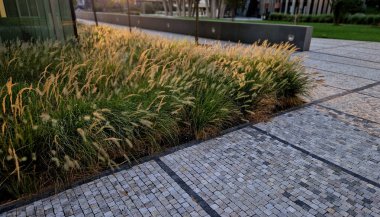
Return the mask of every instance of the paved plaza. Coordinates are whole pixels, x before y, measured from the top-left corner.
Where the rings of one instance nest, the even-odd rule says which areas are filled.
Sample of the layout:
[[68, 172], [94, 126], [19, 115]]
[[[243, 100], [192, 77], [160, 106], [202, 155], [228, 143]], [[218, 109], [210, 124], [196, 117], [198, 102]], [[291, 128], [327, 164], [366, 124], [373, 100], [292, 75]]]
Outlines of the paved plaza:
[[[266, 123], [249, 125], [204, 142], [182, 146], [179, 150], [155, 157], [137, 165], [80, 185], [52, 196], [35, 201], [4, 212], [0, 216], [192, 216], [380, 216], [380, 43], [323, 39], [313, 39], [310, 51], [295, 54], [305, 56], [305, 65], [315, 83], [310, 95], [304, 99], [308, 102], [305, 106], [278, 115]], [[161, 33], [168, 38], [173, 35]]]

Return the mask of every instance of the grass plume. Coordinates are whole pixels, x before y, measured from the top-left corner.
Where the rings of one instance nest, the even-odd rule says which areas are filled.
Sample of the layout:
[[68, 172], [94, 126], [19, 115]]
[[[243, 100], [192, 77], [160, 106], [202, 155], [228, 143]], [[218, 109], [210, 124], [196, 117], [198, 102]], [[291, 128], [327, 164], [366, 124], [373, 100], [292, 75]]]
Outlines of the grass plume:
[[0, 43], [0, 98], [1, 102], [0, 123], [0, 174], [0, 193], [2, 200], [14, 199], [26, 194], [36, 192], [46, 185], [59, 185], [87, 174], [92, 174], [106, 167], [114, 167], [123, 162], [128, 162], [178, 144], [182, 141], [194, 138], [201, 139], [216, 135], [223, 129], [248, 119], [266, 101], [278, 106], [284, 101], [290, 102], [307, 93], [308, 79], [304, 74], [300, 59], [291, 56], [295, 49], [289, 44], [272, 45], [265, 43], [260, 44], [224, 46], [219, 45], [207, 46], [197, 46], [185, 41], [175, 42], [137, 32], [131, 33], [104, 27], [89, 27], [81, 26], [79, 43], [70, 42], [62, 43], [49, 41]]

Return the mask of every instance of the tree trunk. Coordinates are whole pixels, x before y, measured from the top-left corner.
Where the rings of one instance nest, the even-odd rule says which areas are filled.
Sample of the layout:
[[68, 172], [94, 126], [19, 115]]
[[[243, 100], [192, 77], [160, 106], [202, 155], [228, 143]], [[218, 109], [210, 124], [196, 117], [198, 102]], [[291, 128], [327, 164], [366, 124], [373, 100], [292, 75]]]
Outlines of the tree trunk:
[[176, 15], [179, 16], [180, 16], [180, 10], [181, 12], [180, 7], [180, 0], [176, 0]]
[[220, 12], [221, 18], [224, 18], [225, 11], [226, 7], [226, 5], [224, 1], [225, 0], [220, 0], [222, 1], [221, 8]]
[[162, 1], [165, 13], [166, 16], [168, 16], [168, 9], [167, 0], [164, 0]]
[[223, 0], [219, 0], [218, 3], [218, 9], [217, 18], [220, 19], [221, 17], [221, 9]]
[[185, 17], [186, 15], [186, 0], [181, 0], [182, 4], [182, 16]]
[[127, 5], [128, 9], [127, 7], [128, 21], [129, 31], [132, 32], [131, 23], [130, 8], [129, 0], [127, 0]]
[[193, 0], [188, 0], [188, 16], [191, 17], [193, 13]]
[[216, 0], [210, 0], [211, 2], [211, 18], [215, 18], [216, 16]]
[[[206, 16], [209, 17], [210, 17], [210, 0], [205, 0], [206, 12]], [[199, 0], [194, 0], [197, 1]], [[199, 8], [199, 5], [198, 6]]]
[[236, 15], [237, 5], [237, 0], [233, 0], [232, 15], [232, 16], [231, 20], [234, 21]]
[[169, 16], [173, 16], [173, 0], [168, 0], [168, 4]]
[[79, 40], [79, 38], [77, 30], [77, 23], [75, 11], [74, 7], [73, 2], [72, 0], [69, 0], [71, 15], [71, 17], [73, 21], [73, 25], [74, 35], [77, 40]]
[[198, 45], [199, 45], [199, 40], [198, 36], [199, 32], [198, 34], [199, 28], [198, 30], [199, 25], [198, 27], [199, 21], [199, 0], [195, 0], [195, 11], [196, 15], [195, 24], [195, 44]]
[[96, 8], [94, 1], [95, 0], [91, 0], [93, 13], [95, 22], [96, 24], [97, 27], [98, 25], [98, 21], [97, 17]]

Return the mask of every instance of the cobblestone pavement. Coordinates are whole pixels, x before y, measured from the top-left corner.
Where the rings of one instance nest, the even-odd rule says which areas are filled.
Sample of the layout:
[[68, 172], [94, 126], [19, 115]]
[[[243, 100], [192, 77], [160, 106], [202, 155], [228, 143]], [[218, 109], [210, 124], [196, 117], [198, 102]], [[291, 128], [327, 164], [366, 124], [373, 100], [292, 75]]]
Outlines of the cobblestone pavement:
[[[322, 39], [312, 39], [311, 51], [296, 54], [306, 56], [305, 66], [315, 81], [315, 87], [307, 99], [309, 103], [301, 108], [281, 114], [268, 122], [247, 126], [211, 140], [196, 144], [186, 145], [175, 151], [155, 157], [131, 168], [122, 170], [43, 199], [28, 203], [20, 203], [17, 208], [12, 209], [0, 207], [1, 216], [380, 216], [380, 43]], [[180, 36], [148, 31], [152, 34], [161, 34], [165, 37], [181, 38]]]

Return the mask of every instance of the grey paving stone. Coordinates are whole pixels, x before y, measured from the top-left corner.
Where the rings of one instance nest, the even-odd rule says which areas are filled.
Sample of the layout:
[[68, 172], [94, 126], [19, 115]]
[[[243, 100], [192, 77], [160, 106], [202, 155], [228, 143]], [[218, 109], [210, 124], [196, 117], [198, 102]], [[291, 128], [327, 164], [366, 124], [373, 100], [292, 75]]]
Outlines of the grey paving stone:
[[345, 46], [352, 46], [354, 45], [364, 43], [359, 41], [345, 40], [326, 39], [318, 38], [312, 38], [311, 43], [310, 50], [320, 50]]
[[342, 111], [356, 116], [370, 120], [375, 122], [380, 123], [380, 98], [375, 98], [370, 96], [357, 93], [353, 93], [344, 96], [327, 101], [321, 104], [322, 105]]
[[[345, 57], [327, 54], [324, 54], [322, 50], [317, 52], [305, 52], [295, 53], [297, 54], [295, 55], [302, 56], [307, 60], [315, 60], [324, 61], [328, 62], [348, 65], [352, 65], [366, 68], [370, 68], [379, 69], [380, 71], [380, 61], [379, 63], [366, 61], [364, 60], [356, 59]], [[380, 51], [375, 51], [379, 54]]]
[[359, 93], [365, 94], [373, 97], [380, 98], [380, 85], [378, 85], [373, 87], [360, 91]]
[[366, 42], [362, 43], [354, 45], [352, 46], [355, 47], [364, 48], [376, 50], [380, 50], [380, 43], [378, 42]]
[[307, 96], [302, 96], [302, 97], [305, 101], [306, 102], [311, 102], [320, 99], [338, 94], [345, 92], [345, 90], [329, 86], [323, 84], [323, 81], [319, 82], [316, 82], [312, 83], [312, 85]]
[[[22, 215], [21, 212], [26, 212], [30, 216], [49, 216], [53, 214], [58, 214], [62, 210], [64, 216], [88, 216], [92, 214], [103, 216], [168, 216], [169, 212], [175, 214], [180, 214], [184, 216], [190, 216], [190, 213], [195, 212], [199, 213], [201, 209], [184, 191], [153, 161], [151, 161], [134, 167], [128, 170], [119, 172], [113, 175], [106, 176], [96, 180], [65, 191], [56, 195], [36, 202], [31, 205], [27, 205], [0, 215]], [[162, 204], [168, 204], [168, 198], [163, 196], [162, 192], [157, 189], [160, 187], [172, 190], [169, 194], [176, 205], [170, 209]]]
[[373, 52], [377, 52], [371, 54], [369, 53], [359, 52], [354, 49], [356, 48], [350, 48], [347, 46], [348, 47], [330, 48], [321, 50], [324, 52], [322, 53], [337, 55], [351, 58], [376, 62], [376, 63], [380, 62], [380, 56], [376, 55], [378, 54], [377, 50], [373, 50]]
[[351, 76], [338, 73], [324, 71], [322, 70], [308, 69], [307, 71], [311, 78], [314, 82], [321, 85], [325, 85], [346, 90], [350, 90], [362, 87], [371, 84], [375, 83], [377, 81], [374, 81], [362, 78], [356, 77]]
[[[161, 158], [189, 187], [208, 203], [209, 207], [223, 216], [380, 216], [380, 191], [377, 187], [307, 155], [251, 128], [245, 128], [226, 135], [171, 154]], [[257, 126], [284, 140], [304, 149], [317, 156], [341, 166], [368, 179], [379, 182], [380, 176], [380, 89], [380, 85], [327, 101], [322, 104], [309, 107], [280, 116], [267, 123], [258, 124]], [[98, 179], [5, 213], [1, 213], [0, 217], [8, 216], [209, 216], [204, 209], [195, 202], [194, 198], [186, 193], [157, 163], [150, 161], [113, 175], [102, 177]], [[370, 84], [380, 79], [380, 43], [322, 39], [312, 39], [311, 52], [296, 53], [295, 56], [306, 56], [305, 65], [318, 73], [313, 73], [315, 87], [307, 100], [312, 101], [341, 93]], [[191, 36], [142, 30], [147, 33], [174, 39], [194, 40]], [[223, 45], [236, 44], [208, 39], [201, 39], [201, 43], [219, 43]], [[125, 28], [116, 25], [112, 27]]]
[[345, 123], [345, 124], [353, 126], [357, 128], [356, 130], [360, 130], [366, 132], [370, 135], [377, 137], [380, 137], [380, 124], [365, 120], [359, 117], [350, 115], [346, 113], [342, 113], [341, 111], [330, 109], [332, 108], [325, 108], [320, 105], [316, 107], [318, 108], [318, 110], [323, 112], [324, 113], [328, 113], [328, 115]]
[[336, 63], [317, 60], [307, 60], [306, 58], [305, 62], [305, 66], [310, 67], [314, 69], [323, 71], [334, 72], [348, 75], [355, 76], [367, 79], [379, 81], [380, 80], [380, 76], [379, 69], [366, 68], [358, 66], [349, 65], [342, 63]]
[[[277, 117], [270, 122], [257, 124], [256, 126], [278, 137], [295, 145], [305, 149], [318, 156], [328, 160], [377, 182], [380, 182], [380, 138], [369, 134], [360, 127], [360, 122], [363, 126], [367, 123], [360, 120], [355, 120], [351, 117], [344, 117], [340, 119], [327, 109], [321, 108], [317, 106], [313, 106]], [[351, 124], [354, 122], [359, 122], [356, 124]], [[373, 126], [379, 128], [380, 125]]]
[[[254, 213], [260, 216], [272, 216], [277, 203], [278, 210], [288, 215], [294, 215], [301, 216], [323, 214], [329, 211], [338, 211], [339, 207], [345, 206], [349, 208], [354, 208], [356, 204], [378, 209], [380, 205], [380, 190], [346, 173], [337, 171], [327, 165], [273, 139], [251, 128], [246, 128], [206, 142], [201, 145], [188, 148], [160, 158], [183, 179], [188, 178], [186, 182], [189, 186], [197, 183], [198, 189], [208, 189], [212, 188], [220, 189], [221, 194], [211, 191], [207, 193], [201, 190], [202, 198], [210, 204], [217, 202], [218, 207], [225, 206], [237, 213], [244, 211], [236, 204], [241, 203], [248, 203], [247, 213]], [[215, 209], [221, 216], [228, 216], [226, 209]], [[371, 215], [373, 211], [361, 209], [359, 215]], [[361, 195], [368, 196], [368, 201], [363, 201]], [[313, 206], [316, 201], [325, 206]], [[243, 178], [245, 182], [238, 182], [239, 177]], [[283, 200], [285, 205], [279, 204], [279, 199]], [[215, 201], [212, 197], [216, 195], [219, 199]], [[225, 195], [222, 200], [219, 195]]]
[[[349, 46], [339, 47], [339, 51], [340, 50], [350, 53], [353, 53], [365, 55], [378, 55], [379, 51], [375, 49], [371, 48], [368, 48], [357, 46], [354, 45], [360, 45], [358, 44], [354, 44], [353, 46]], [[361, 42], [360, 44], [362, 44]]]

